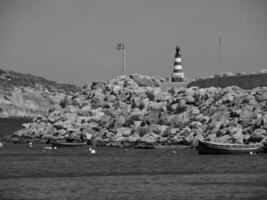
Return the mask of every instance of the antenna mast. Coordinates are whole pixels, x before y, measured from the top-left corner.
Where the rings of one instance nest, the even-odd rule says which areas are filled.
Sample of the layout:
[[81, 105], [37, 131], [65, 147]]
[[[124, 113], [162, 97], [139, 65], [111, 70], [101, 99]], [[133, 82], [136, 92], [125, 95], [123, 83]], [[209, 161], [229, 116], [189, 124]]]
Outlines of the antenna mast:
[[222, 52], [222, 40], [221, 35], [218, 40], [218, 75], [220, 75], [221, 71], [221, 58], [222, 54], [221, 56]]

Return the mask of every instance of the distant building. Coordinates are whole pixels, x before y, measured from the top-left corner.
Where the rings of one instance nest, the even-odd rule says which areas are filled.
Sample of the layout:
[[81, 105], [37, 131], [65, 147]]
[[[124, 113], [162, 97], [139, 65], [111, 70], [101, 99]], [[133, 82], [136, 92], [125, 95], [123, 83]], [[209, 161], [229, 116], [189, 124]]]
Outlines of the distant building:
[[174, 65], [173, 74], [171, 78], [171, 82], [183, 82], [185, 78], [182, 65], [181, 50], [179, 46], [177, 46], [176, 49]]

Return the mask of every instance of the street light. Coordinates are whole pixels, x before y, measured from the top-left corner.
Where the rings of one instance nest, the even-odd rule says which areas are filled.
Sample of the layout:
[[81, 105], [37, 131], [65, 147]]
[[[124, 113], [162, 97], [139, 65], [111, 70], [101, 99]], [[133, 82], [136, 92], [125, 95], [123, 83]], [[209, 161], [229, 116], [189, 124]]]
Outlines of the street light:
[[118, 51], [123, 50], [123, 75], [127, 74], [126, 73], [126, 45], [124, 43], [120, 43], [117, 45], [117, 49]]
[[222, 56], [222, 40], [221, 35], [218, 40], [218, 72], [219, 76], [221, 72], [221, 68], [222, 58], [221, 60]]

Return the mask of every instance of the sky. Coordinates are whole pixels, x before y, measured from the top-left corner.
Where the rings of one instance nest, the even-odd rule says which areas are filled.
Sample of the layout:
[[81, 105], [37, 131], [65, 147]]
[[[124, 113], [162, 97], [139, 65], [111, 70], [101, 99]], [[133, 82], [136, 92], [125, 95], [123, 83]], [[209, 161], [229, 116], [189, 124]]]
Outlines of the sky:
[[[244, 72], [249, 73], [267, 68], [266, 60], [267, 54], [267, 0], [261, 0], [0, 0], [0, 64], [2, 68], [24, 73], [41, 76], [58, 82], [82, 85], [88, 82], [110, 79], [122, 74], [122, 52], [117, 51], [116, 47], [118, 43], [122, 42], [126, 44], [126, 74], [136, 73], [154, 76], [167, 77], [172, 75], [175, 50], [176, 44], [181, 47], [184, 73], [188, 80], [199, 76], [206, 77], [219, 72]], [[218, 37], [222, 37], [221, 54], [221, 67], [218, 67], [219, 51]]]

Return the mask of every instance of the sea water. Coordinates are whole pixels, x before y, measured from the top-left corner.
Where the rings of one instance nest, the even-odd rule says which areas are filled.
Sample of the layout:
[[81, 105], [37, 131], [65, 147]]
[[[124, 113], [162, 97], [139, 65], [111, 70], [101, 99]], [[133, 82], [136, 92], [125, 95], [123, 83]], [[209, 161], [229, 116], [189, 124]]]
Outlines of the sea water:
[[71, 148], [61, 148], [54, 150], [45, 150], [43, 145], [33, 144], [33, 148], [28, 148], [27, 145], [15, 144], [8, 144], [4, 143], [4, 147], [0, 149], [0, 199], [26, 200], [37, 199], [209, 199], [267, 199], [267, 154], [247, 155], [200, 155], [193, 149], [181, 147], [155, 149], [153, 150], [110, 148], [96, 147], [96, 154], [91, 154], [87, 147]]

